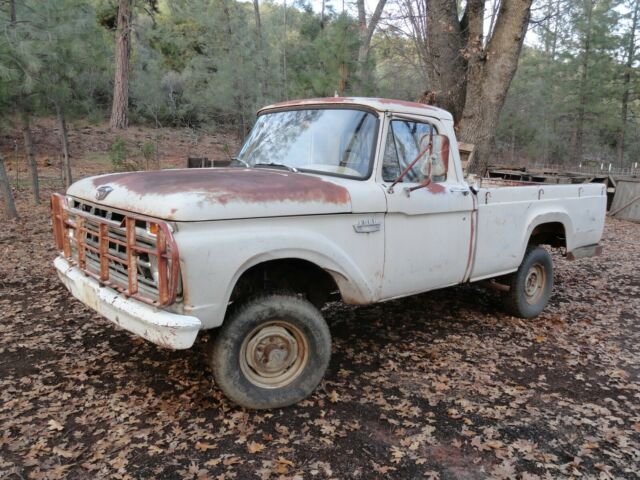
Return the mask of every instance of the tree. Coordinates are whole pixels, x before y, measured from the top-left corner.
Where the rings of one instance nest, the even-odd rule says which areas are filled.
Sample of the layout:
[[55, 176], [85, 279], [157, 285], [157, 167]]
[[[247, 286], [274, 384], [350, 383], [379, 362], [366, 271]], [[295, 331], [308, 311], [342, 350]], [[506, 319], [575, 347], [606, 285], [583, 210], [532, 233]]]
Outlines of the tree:
[[359, 36], [359, 45], [357, 63], [356, 80], [357, 82], [355, 91], [361, 93], [374, 90], [371, 80], [371, 68], [369, 60], [371, 47], [371, 42], [375, 31], [378, 25], [387, 0], [378, 0], [374, 11], [368, 23], [366, 17], [365, 0], [357, 0]]
[[30, 119], [31, 115], [27, 108], [23, 108], [22, 113], [22, 128], [25, 151], [31, 175], [31, 181], [34, 204], [38, 205], [40, 202], [39, 180], [37, 163], [35, 153], [35, 149], [33, 141], [33, 137], [30, 124]]
[[4, 158], [1, 151], [0, 154], [0, 190], [4, 199], [5, 203], [5, 211], [8, 217], [11, 218], [17, 219], [19, 216], [15, 206], [13, 195], [10, 184], [9, 179], [7, 175], [4, 160]]
[[132, 0], [119, 0], [117, 16], [116, 48], [115, 63], [115, 72], [112, 107], [110, 122], [111, 129], [126, 129], [128, 125], [129, 91], [129, 69], [131, 49], [132, 19]]
[[427, 81], [435, 91], [437, 104], [451, 111], [463, 141], [475, 144], [476, 148], [473, 165], [469, 165], [469, 172], [484, 173], [489, 161], [495, 150], [495, 133], [500, 113], [505, 101], [508, 89], [515, 73], [519, 56], [528, 24], [532, 0], [503, 0], [494, 22], [493, 30], [485, 37], [484, 26], [485, 0], [468, 0], [463, 15], [459, 17], [457, 3], [449, 0], [430, 0], [426, 9], [426, 52], [429, 57], [425, 62], [431, 65], [431, 77]]
[[33, 30], [28, 21], [18, 22], [15, 3], [11, 1], [10, 6], [8, 27], [5, 31], [0, 48], [0, 84], [1, 103], [12, 106], [15, 110], [21, 114], [23, 138], [27, 159], [31, 174], [31, 184], [34, 203], [40, 204], [38, 170], [30, 126], [31, 110], [36, 108], [41, 86], [38, 81], [38, 77], [42, 69], [42, 63], [38, 53], [40, 45], [38, 35], [39, 29]]
[[261, 89], [261, 97], [264, 99], [267, 95], [267, 81], [266, 77], [268, 68], [267, 63], [267, 59], [263, 43], [262, 22], [260, 12], [259, 0], [253, 0], [254, 13], [256, 33], [256, 49], [259, 60], [260, 69], [259, 70], [259, 82]]
[[62, 150], [63, 161], [62, 168], [65, 187], [68, 188], [73, 183], [70, 159], [67, 125], [64, 112], [64, 107], [59, 102], [55, 102], [56, 115], [57, 117], [60, 130], [60, 138]]
[[583, 156], [583, 147], [584, 125], [587, 103], [587, 95], [588, 89], [592, 34], [592, 26], [593, 12], [595, 0], [583, 0], [584, 29], [582, 29], [581, 42], [582, 46], [580, 72], [579, 87], [579, 102], [576, 117], [575, 128], [572, 140], [571, 160], [574, 165], [582, 160]]
[[640, 4], [640, 0], [633, 0], [629, 10], [632, 12], [631, 19], [631, 24], [627, 36], [627, 42], [625, 52], [626, 57], [624, 67], [620, 119], [620, 129], [618, 135], [617, 153], [618, 165], [624, 168], [625, 145], [628, 120], [629, 102], [632, 85], [632, 77], [635, 73], [633, 67], [636, 55], [636, 32], [638, 25], [638, 12]]

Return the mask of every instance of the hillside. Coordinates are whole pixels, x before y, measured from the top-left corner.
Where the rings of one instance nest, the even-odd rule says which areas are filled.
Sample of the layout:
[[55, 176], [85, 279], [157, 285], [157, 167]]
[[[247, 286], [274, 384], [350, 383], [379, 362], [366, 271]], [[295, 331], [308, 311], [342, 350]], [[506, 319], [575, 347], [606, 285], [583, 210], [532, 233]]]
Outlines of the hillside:
[[[211, 159], [224, 159], [235, 154], [240, 143], [236, 134], [226, 132], [200, 133], [190, 129], [163, 128], [159, 129], [141, 126], [133, 126], [123, 131], [112, 132], [106, 123], [94, 124], [87, 121], [80, 121], [70, 125], [68, 133], [73, 174], [74, 179], [89, 175], [112, 172], [117, 169], [112, 163], [109, 153], [120, 139], [123, 143], [128, 156], [123, 168], [132, 169], [179, 168], [185, 167], [188, 157], [207, 157]], [[41, 185], [59, 188], [62, 184], [60, 133], [57, 123], [54, 118], [42, 118], [33, 121], [32, 128]], [[0, 147], [6, 161], [7, 171], [16, 195], [24, 195], [24, 190], [29, 184], [29, 173], [21, 129], [17, 125], [12, 128], [4, 131], [4, 135], [0, 137]], [[15, 192], [16, 184], [21, 188]], [[147, 159], [143, 153], [143, 149], [147, 154]]]

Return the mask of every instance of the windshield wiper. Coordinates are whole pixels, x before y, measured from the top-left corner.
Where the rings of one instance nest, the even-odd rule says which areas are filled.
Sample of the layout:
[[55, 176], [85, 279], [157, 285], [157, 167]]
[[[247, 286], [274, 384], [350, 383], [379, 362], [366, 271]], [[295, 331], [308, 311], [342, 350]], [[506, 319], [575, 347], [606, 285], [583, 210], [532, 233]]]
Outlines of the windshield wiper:
[[236, 162], [240, 163], [247, 168], [251, 168], [251, 167], [248, 163], [243, 160], [240, 159], [236, 157], [233, 157], [231, 160], [231, 162]]
[[253, 168], [283, 168], [291, 172], [297, 173], [298, 169], [294, 167], [286, 165], [281, 163], [270, 162], [268, 163], [256, 163]]

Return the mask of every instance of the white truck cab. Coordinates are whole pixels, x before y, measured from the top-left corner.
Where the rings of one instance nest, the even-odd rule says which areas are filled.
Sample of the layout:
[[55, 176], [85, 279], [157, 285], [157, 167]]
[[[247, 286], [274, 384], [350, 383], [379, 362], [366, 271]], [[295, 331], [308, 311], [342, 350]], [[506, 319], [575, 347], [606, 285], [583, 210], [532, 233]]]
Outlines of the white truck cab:
[[551, 294], [554, 267], [543, 244], [562, 249], [572, 259], [599, 253], [606, 208], [606, 193], [603, 185], [469, 185], [464, 179], [451, 114], [435, 107], [394, 100], [362, 98], [324, 98], [279, 103], [261, 109], [254, 127], [231, 167], [118, 173], [83, 179], [52, 199], [54, 233], [60, 254], [54, 262], [60, 278], [74, 296], [116, 324], [159, 345], [175, 349], [190, 348], [200, 331], [218, 328], [210, 361], [219, 387], [236, 403], [256, 409], [287, 406], [308, 396], [320, 381], [329, 362], [332, 341], [319, 309], [333, 298], [349, 304], [369, 304], [467, 282], [493, 279], [492, 284], [503, 291], [509, 313], [527, 318], [540, 314]]

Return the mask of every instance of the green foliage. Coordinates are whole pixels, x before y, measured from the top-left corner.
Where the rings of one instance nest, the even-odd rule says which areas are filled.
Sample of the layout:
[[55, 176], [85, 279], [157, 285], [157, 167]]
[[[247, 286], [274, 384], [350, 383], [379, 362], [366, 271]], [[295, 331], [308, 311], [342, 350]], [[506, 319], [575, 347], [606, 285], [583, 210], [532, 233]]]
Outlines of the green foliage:
[[154, 143], [150, 141], [145, 141], [140, 147], [140, 152], [144, 159], [147, 161], [151, 160], [155, 155], [156, 151], [156, 147]]
[[[201, 130], [219, 126], [235, 128], [242, 136], [251, 126], [257, 109], [266, 104], [292, 98], [330, 96], [338, 92], [416, 100], [429, 86], [430, 66], [418, 52], [424, 47], [404, 31], [402, 21], [387, 23], [375, 33], [371, 51], [372, 83], [355, 92], [356, 63], [359, 45], [358, 24], [351, 6], [339, 14], [328, 3], [323, 20], [305, 0], [283, 3], [260, 1], [261, 43], [258, 38], [253, 3], [234, 0], [176, 0], [164, 2], [148, 1], [135, 2], [130, 85], [130, 117], [133, 122], [163, 126], [183, 126]], [[528, 161], [561, 164], [570, 156], [580, 111], [585, 111], [583, 161], [614, 158], [622, 125], [621, 106], [626, 45], [630, 42], [631, 13], [637, 0], [539, 0], [534, 11], [533, 33], [522, 52], [519, 69], [513, 82], [499, 124], [496, 139], [503, 161], [523, 158]], [[113, 0], [17, 0], [17, 23], [11, 24], [5, 2], [0, 4], [0, 123], [20, 111], [36, 115], [51, 115], [59, 105], [68, 117], [84, 117], [97, 124], [105, 120], [111, 105], [117, 2]], [[633, 57], [625, 157], [628, 162], [640, 155], [640, 131], [636, 119], [640, 114], [637, 55]], [[126, 145], [117, 139], [109, 156], [116, 167], [127, 168]], [[135, 155], [148, 161], [152, 146], [143, 145]], [[592, 22], [587, 21], [588, 2], [593, 2]], [[588, 56], [584, 44], [588, 37], [590, 45]]]
[[129, 151], [127, 147], [126, 143], [124, 139], [120, 137], [116, 137], [116, 138], [109, 148], [109, 157], [112, 165], [116, 170], [120, 170], [126, 167], [129, 156]]
[[[592, 21], [588, 22], [588, 0], [548, 1], [547, 19], [535, 26], [539, 44], [524, 49], [502, 113], [497, 133], [497, 142], [501, 152], [501, 161], [564, 165], [568, 164], [576, 139], [576, 130], [581, 108], [584, 108], [584, 124], [583, 155], [580, 161], [585, 165], [589, 162], [617, 162], [616, 151], [621, 123], [622, 74], [624, 70], [620, 53], [628, 41], [629, 22], [621, 22], [620, 13], [625, 11], [616, 1], [604, 0], [593, 2]], [[627, 162], [640, 150], [640, 139], [635, 119], [638, 113], [638, 101], [634, 100], [631, 105], [630, 122], [626, 140]], [[634, 72], [633, 91], [638, 89], [637, 78]]]
[[87, 115], [109, 101], [111, 71], [109, 58], [112, 47], [96, 22], [96, 13], [90, 4], [80, 0], [51, 0], [44, 3], [33, 0], [16, 1], [16, 22], [12, 24], [4, 7], [0, 11], [0, 26], [4, 30], [0, 40], [0, 113], [21, 111], [33, 114], [52, 114], [57, 103], [69, 115]]

